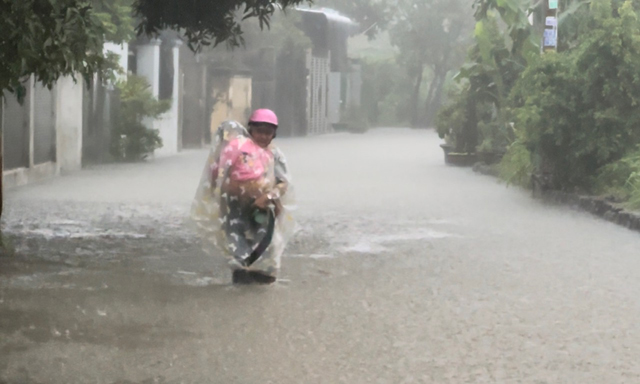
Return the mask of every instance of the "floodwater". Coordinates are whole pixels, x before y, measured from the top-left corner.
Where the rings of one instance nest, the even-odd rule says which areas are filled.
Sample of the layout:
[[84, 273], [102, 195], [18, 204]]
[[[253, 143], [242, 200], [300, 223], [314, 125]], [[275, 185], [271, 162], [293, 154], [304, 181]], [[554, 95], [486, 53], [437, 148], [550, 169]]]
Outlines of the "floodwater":
[[268, 287], [233, 287], [223, 262], [202, 252], [186, 218], [207, 152], [191, 151], [141, 164], [102, 166], [9, 192], [4, 227], [11, 237], [18, 255], [0, 257], [0, 383], [593, 383], [640, 383], [640, 278], [640, 235], [580, 212], [544, 205], [522, 190], [506, 187], [492, 178], [444, 165], [437, 135], [431, 131], [380, 129], [361, 135], [339, 134], [316, 137], [278, 140], [288, 157], [297, 191], [299, 231], [285, 253], [279, 283]]

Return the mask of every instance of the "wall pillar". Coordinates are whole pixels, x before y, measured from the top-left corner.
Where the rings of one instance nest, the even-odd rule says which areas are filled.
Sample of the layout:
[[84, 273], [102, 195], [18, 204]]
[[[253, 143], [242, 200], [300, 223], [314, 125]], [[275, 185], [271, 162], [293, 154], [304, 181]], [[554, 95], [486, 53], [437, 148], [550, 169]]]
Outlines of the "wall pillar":
[[159, 94], [160, 82], [160, 50], [161, 40], [157, 39], [153, 39], [147, 43], [137, 47], [137, 75], [141, 76], [147, 79], [151, 87], [152, 94], [157, 98]]
[[82, 166], [83, 122], [83, 81], [76, 82], [69, 76], [59, 79], [56, 85], [56, 89], [57, 93], [56, 98], [57, 105], [56, 112], [56, 153], [58, 169], [63, 173], [80, 170]]
[[[154, 123], [154, 127], [158, 130], [164, 146], [155, 151], [155, 155], [169, 155], [176, 154], [179, 150], [180, 135], [179, 120], [180, 100], [181, 96], [180, 85], [180, 54], [179, 50], [182, 42], [178, 40], [171, 42], [172, 63], [173, 73], [171, 73], [172, 79], [171, 108], [157, 119]], [[159, 56], [161, 60], [169, 60], [168, 57]]]

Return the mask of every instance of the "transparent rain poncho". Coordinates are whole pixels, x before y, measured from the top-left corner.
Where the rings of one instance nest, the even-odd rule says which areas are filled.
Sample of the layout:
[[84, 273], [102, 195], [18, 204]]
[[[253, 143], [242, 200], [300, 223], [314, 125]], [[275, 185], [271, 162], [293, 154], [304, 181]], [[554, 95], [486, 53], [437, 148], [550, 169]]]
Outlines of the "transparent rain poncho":
[[[226, 153], [244, 145], [253, 145], [248, 130], [238, 122], [227, 121], [222, 123], [218, 129], [210, 153], [206, 162], [191, 210], [191, 216], [204, 243], [204, 250], [213, 256], [222, 255], [227, 256], [231, 269], [245, 269], [257, 271], [275, 276], [280, 267], [280, 260], [285, 247], [295, 228], [295, 222], [290, 212], [294, 202], [291, 179], [283, 153], [273, 143], [266, 149], [259, 152], [264, 156], [266, 167], [255, 172], [261, 175], [253, 180], [241, 181], [234, 181], [232, 175], [236, 164], [220, 164]], [[266, 192], [277, 198], [267, 211], [256, 208], [253, 203], [257, 197]], [[250, 170], [254, 166], [251, 159], [242, 158], [243, 167]]]

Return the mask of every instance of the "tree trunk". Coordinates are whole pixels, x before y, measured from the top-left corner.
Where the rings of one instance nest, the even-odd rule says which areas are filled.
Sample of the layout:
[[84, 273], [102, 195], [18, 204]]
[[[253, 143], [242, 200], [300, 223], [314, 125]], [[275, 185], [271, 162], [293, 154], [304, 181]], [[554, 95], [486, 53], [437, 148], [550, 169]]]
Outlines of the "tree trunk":
[[434, 77], [430, 83], [428, 93], [425, 102], [425, 112], [424, 117], [425, 121], [428, 120], [429, 116], [429, 108], [432, 102], [435, 87], [437, 86], [438, 78], [434, 70]]
[[475, 153], [478, 142], [478, 133], [477, 110], [477, 105], [476, 94], [471, 94], [468, 99], [465, 112], [467, 121], [462, 132], [462, 137], [458, 139], [456, 143], [458, 148], [456, 148], [458, 152], [469, 153]]
[[3, 155], [4, 157], [3, 150], [3, 133], [4, 129], [3, 125], [4, 101], [4, 97], [0, 97], [0, 219], [2, 218], [3, 208], [3, 176], [4, 170]]
[[434, 97], [436, 89], [439, 85], [440, 81], [438, 74], [434, 70], [434, 77], [429, 86], [429, 90], [425, 102], [423, 120], [426, 126], [430, 126], [431, 121], [433, 120], [431, 114], [432, 114]]
[[1, 222], [3, 210], [3, 204], [4, 200], [3, 191], [3, 175], [4, 171], [3, 156], [3, 123], [4, 101], [4, 97], [0, 97], [0, 252], [4, 246], [3, 239]]
[[442, 95], [446, 73], [442, 73], [442, 71], [437, 70], [433, 72], [435, 73], [434, 78], [430, 85], [429, 93], [425, 102], [424, 122], [427, 127], [432, 126], [435, 119], [437, 113], [441, 105]]
[[417, 70], [417, 77], [412, 96], [411, 105], [411, 126], [415, 128], [418, 124], [419, 118], [418, 108], [420, 96], [420, 90], [423, 78], [424, 66], [421, 64]]

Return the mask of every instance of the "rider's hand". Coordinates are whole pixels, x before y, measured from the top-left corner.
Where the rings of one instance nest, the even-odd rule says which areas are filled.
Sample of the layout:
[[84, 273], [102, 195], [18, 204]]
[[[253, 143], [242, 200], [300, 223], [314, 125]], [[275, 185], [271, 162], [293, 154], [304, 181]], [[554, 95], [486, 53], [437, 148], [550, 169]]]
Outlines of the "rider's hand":
[[266, 210], [271, 202], [271, 198], [270, 198], [269, 194], [263, 194], [255, 200], [254, 205], [255, 206], [261, 209], [262, 209]]

